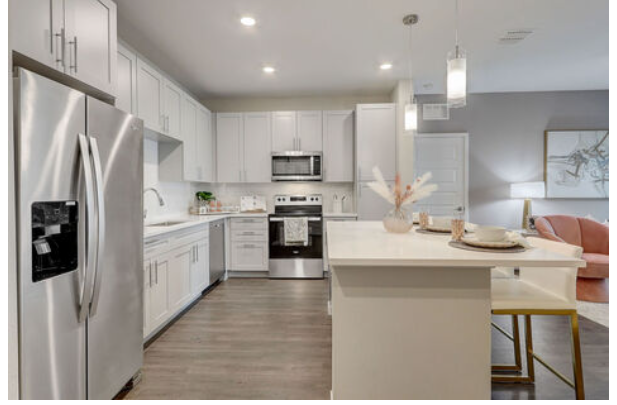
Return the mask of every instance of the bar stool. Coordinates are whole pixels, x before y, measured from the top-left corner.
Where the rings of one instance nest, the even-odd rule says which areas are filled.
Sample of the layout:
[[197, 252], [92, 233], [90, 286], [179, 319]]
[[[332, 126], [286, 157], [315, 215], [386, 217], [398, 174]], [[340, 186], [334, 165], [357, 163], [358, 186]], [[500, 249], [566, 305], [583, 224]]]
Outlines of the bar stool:
[[[492, 311], [493, 315], [510, 315], [516, 317], [523, 314], [525, 321], [525, 332], [527, 371], [527, 376], [493, 374], [492, 381], [506, 383], [535, 383], [534, 359], [563, 381], [574, 389], [576, 394], [576, 399], [584, 399], [584, 389], [579, 330], [576, 306], [576, 292], [577, 268], [525, 268], [520, 269], [519, 277], [514, 279], [502, 278], [495, 278], [491, 280]], [[569, 317], [571, 326], [572, 358], [574, 381], [572, 381], [549, 364], [533, 351], [533, 345], [531, 315], [557, 315]], [[532, 246], [550, 251], [574, 258], [580, 258], [583, 250], [577, 246], [536, 238], [527, 238]], [[515, 347], [519, 340], [518, 321], [513, 326], [513, 336], [498, 327], [500, 331], [515, 342]], [[493, 371], [502, 372], [516, 371], [513, 364], [512, 369], [493, 367]], [[520, 355], [517, 364], [520, 365]]]

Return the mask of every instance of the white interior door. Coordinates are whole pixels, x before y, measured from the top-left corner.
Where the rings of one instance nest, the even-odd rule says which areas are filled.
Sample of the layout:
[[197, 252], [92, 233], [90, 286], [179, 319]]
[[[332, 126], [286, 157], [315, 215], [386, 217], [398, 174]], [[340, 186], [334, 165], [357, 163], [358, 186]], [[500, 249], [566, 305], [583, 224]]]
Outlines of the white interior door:
[[418, 212], [427, 206], [431, 215], [447, 215], [451, 216], [460, 211], [464, 212], [467, 219], [468, 205], [468, 135], [464, 132], [454, 134], [418, 134], [415, 138], [414, 176], [419, 176], [427, 172], [431, 172], [433, 176], [429, 182], [438, 185], [439, 189], [428, 198], [420, 201], [413, 210]]

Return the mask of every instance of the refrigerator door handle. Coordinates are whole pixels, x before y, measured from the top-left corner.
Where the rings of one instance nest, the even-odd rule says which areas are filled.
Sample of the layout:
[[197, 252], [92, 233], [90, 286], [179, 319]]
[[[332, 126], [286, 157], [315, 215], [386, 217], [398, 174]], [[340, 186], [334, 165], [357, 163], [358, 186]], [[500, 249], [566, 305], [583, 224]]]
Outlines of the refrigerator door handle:
[[92, 280], [92, 272], [95, 266], [95, 249], [94, 241], [96, 237], [94, 224], [95, 220], [94, 203], [94, 196], [91, 160], [90, 159], [90, 149], [88, 145], [88, 139], [86, 135], [79, 133], [79, 139], [80, 153], [83, 165], [84, 173], [86, 201], [86, 226], [87, 230], [86, 251], [87, 258], [84, 270], [83, 284], [81, 288], [81, 295], [79, 311], [79, 321], [84, 322], [88, 316], [90, 304], [90, 296]]
[[103, 260], [105, 245], [105, 232], [106, 216], [103, 178], [103, 174], [100, 156], [97, 139], [90, 135], [90, 146], [93, 158], [93, 164], [96, 183], [96, 192], [98, 211], [98, 217], [97, 228], [98, 230], [96, 256], [96, 265], [90, 305], [90, 316], [95, 316], [98, 305], [100, 293], [101, 280], [103, 271]]

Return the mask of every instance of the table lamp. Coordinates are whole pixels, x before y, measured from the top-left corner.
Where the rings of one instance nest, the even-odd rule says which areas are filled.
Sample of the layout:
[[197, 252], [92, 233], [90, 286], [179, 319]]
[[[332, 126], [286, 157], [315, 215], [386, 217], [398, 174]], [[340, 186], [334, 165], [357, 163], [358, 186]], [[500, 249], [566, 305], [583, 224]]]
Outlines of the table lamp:
[[512, 183], [510, 186], [510, 194], [512, 199], [524, 199], [524, 203], [522, 225], [523, 229], [529, 230], [529, 219], [532, 215], [531, 206], [531, 198], [545, 198], [545, 182], [525, 182], [523, 183]]

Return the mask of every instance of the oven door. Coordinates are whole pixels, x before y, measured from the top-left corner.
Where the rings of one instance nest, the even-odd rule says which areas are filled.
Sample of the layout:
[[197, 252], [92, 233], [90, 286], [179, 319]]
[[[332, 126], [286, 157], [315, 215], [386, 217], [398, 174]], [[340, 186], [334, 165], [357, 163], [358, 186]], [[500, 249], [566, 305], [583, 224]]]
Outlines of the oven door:
[[284, 217], [274, 216], [269, 217], [269, 237], [270, 245], [269, 254], [270, 259], [322, 259], [323, 255], [323, 238], [322, 217], [308, 217], [308, 242], [307, 246], [285, 246], [284, 233]]

